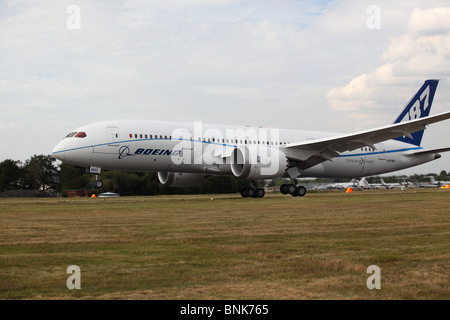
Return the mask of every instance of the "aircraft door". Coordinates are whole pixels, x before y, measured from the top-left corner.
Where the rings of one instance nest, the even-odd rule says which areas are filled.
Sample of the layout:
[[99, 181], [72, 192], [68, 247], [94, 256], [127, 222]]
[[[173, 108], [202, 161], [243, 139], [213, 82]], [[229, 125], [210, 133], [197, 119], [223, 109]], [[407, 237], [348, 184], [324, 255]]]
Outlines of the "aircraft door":
[[108, 127], [107, 126], [106, 131], [108, 142], [108, 146], [118, 146], [119, 144], [119, 129], [116, 127]]
[[96, 141], [96, 145], [94, 145], [93, 151], [94, 153], [113, 154], [117, 154], [119, 153], [120, 141], [119, 128], [114, 126], [110, 126], [105, 128], [105, 136], [103, 136], [107, 139], [98, 140]]

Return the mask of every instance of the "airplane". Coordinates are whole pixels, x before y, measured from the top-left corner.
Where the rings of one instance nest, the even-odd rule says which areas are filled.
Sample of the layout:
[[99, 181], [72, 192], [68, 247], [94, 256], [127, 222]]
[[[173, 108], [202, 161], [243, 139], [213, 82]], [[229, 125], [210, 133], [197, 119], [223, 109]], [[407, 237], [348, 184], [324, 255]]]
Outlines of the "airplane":
[[381, 186], [385, 187], [387, 189], [400, 188], [406, 185], [399, 183], [387, 183], [381, 178], [380, 177]]
[[317, 190], [346, 190], [348, 187], [353, 188], [358, 188], [359, 186], [359, 181], [354, 178], [350, 180], [352, 181], [346, 182], [341, 182], [329, 183], [317, 185], [314, 189]]
[[356, 184], [355, 187], [358, 188], [365, 190], [369, 189], [373, 189], [388, 188], [384, 185], [383, 184], [384, 182], [382, 179], [380, 180], [383, 181], [383, 183], [369, 183], [366, 178], [367, 177], [363, 177], [359, 180], [356, 180]]
[[358, 183], [358, 186], [363, 189], [378, 189], [383, 186], [380, 185], [382, 184], [370, 183], [368, 182], [364, 176]]
[[414, 182], [413, 187], [418, 188], [438, 188], [440, 187], [436, 184], [426, 183], [418, 182]]
[[286, 129], [271, 129], [260, 127], [216, 125], [196, 121], [192, 123], [134, 120], [116, 120], [96, 122], [82, 126], [72, 131], [53, 148], [52, 155], [57, 159], [77, 166], [89, 168], [89, 172], [95, 175], [94, 187], [99, 188], [104, 184], [100, 179], [101, 169], [108, 169], [157, 172], [161, 184], [177, 187], [201, 184], [209, 175], [230, 175], [250, 181], [250, 187], [241, 190], [242, 197], [262, 198], [265, 194], [264, 188], [256, 186], [259, 180], [281, 178], [289, 178], [292, 182], [281, 184], [280, 193], [304, 197], [307, 188], [296, 183], [296, 178], [313, 177], [338, 178], [355, 178], [391, 172], [419, 165], [440, 158], [440, 153], [450, 151], [450, 147], [429, 150], [420, 146], [425, 128], [430, 124], [450, 119], [450, 111], [429, 116], [432, 103], [439, 80], [426, 80], [389, 126], [346, 134]]
[[430, 183], [435, 186], [439, 187], [444, 186], [450, 184], [450, 181], [436, 181], [434, 177], [435, 176], [431, 176], [429, 177], [430, 179]]

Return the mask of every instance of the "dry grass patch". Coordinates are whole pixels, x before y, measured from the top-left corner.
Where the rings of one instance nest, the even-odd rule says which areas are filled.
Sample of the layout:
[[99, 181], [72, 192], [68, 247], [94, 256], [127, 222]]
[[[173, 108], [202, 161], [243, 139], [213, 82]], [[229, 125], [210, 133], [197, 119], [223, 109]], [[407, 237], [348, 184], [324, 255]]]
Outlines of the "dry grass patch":
[[[450, 259], [450, 221], [449, 214], [450, 194], [447, 190], [399, 191], [389, 190], [347, 194], [334, 192], [309, 194], [303, 199], [269, 194], [263, 199], [242, 199], [237, 195], [143, 197], [125, 197], [117, 199], [0, 199], [0, 220], [2, 227], [0, 238], [0, 298], [9, 299], [288, 299], [449, 299], [447, 266]], [[368, 290], [366, 268], [373, 263], [381, 268], [382, 290]], [[66, 268], [74, 264], [81, 267], [82, 290], [68, 290]]]

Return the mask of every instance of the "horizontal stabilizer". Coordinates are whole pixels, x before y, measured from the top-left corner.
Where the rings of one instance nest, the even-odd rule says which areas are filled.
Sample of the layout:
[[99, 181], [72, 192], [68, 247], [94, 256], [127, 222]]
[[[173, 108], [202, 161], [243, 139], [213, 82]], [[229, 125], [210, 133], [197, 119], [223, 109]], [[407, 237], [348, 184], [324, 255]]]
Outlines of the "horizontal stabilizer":
[[428, 154], [438, 154], [442, 152], [446, 152], [450, 151], [450, 147], [446, 148], [444, 148], [428, 150], [424, 150], [410, 151], [405, 152], [404, 155], [407, 156], [425, 155]]

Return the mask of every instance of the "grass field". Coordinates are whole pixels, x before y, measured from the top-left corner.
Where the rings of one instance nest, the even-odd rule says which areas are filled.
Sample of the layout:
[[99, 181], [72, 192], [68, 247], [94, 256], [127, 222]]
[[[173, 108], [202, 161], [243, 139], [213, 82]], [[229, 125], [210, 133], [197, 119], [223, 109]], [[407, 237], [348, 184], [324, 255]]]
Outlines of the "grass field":
[[[62, 198], [54, 199], [0, 199], [0, 299], [327, 299], [449, 299], [450, 225], [450, 190], [416, 190], [403, 191], [361, 191], [348, 194], [341, 192], [310, 193], [303, 198], [268, 194], [262, 199], [243, 199], [238, 195], [176, 196], [81, 199]], [[66, 268], [75, 264], [81, 269], [81, 290], [68, 290]], [[370, 264], [381, 267], [381, 290], [369, 290], [366, 284]]]

